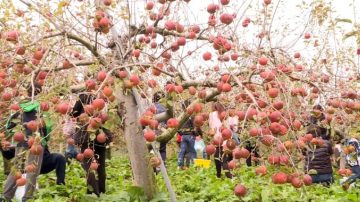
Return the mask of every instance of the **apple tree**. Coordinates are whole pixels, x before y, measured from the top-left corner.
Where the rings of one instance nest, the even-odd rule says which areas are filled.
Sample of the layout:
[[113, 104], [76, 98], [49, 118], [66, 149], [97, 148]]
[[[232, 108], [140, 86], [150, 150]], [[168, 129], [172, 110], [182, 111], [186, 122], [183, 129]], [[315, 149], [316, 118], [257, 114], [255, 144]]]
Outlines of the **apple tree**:
[[[264, 164], [256, 169], [256, 173], [265, 173], [267, 164], [279, 165], [279, 172], [274, 174], [277, 183], [283, 183], [287, 174], [281, 171], [286, 166], [293, 172], [299, 172], [300, 149], [321, 146], [321, 140], [305, 135], [305, 129], [313, 104], [324, 105], [326, 118], [322, 124], [350, 135], [359, 129], [360, 51], [360, 29], [355, 17], [351, 19], [333, 17], [336, 13], [333, 5], [322, 0], [304, 1], [298, 5], [273, 0], [251, 1], [221, 0], [217, 1], [165, 0], [126, 1], [118, 0], [63, 0], [58, 2], [22, 0], [1, 1], [0, 62], [1, 121], [5, 121], [9, 114], [19, 109], [18, 103], [21, 98], [20, 87], [37, 83], [45, 89], [39, 97], [44, 111], [49, 111], [57, 121], [56, 128], [61, 128], [71, 109], [71, 100], [76, 99], [79, 92], [88, 91], [97, 96], [96, 102], [86, 106], [84, 116], [90, 122], [98, 123], [99, 118], [118, 116], [120, 121], [110, 123], [123, 129], [135, 184], [143, 188], [149, 199], [157, 192], [151, 164], [163, 164], [158, 157], [149, 155], [146, 143], [171, 141], [179, 127], [192, 115], [196, 121], [206, 132], [207, 150], [211, 155], [215, 146], [229, 139], [225, 127], [221, 139], [214, 139], [211, 131], [206, 128], [209, 112], [209, 102], [216, 100], [229, 107], [221, 116], [222, 120], [229, 116], [238, 116], [241, 141], [257, 141], [261, 148], [261, 158], [256, 160]], [[241, 145], [235, 146], [228, 140], [227, 147], [234, 154], [235, 160], [229, 163], [234, 170], [239, 164], [239, 159], [248, 157], [250, 153]], [[167, 113], [158, 115], [152, 103], [153, 94], [160, 91], [166, 94], [161, 101], [168, 109]], [[180, 110], [178, 103], [191, 97], [193, 101], [186, 111]], [[246, 185], [237, 185], [234, 194], [241, 196], [246, 195]], [[293, 186], [302, 186], [307, 180], [305, 176], [297, 176]], [[161, 135], [155, 136], [159, 123], [166, 120], [167, 124]], [[288, 13], [289, 8], [299, 13]]]

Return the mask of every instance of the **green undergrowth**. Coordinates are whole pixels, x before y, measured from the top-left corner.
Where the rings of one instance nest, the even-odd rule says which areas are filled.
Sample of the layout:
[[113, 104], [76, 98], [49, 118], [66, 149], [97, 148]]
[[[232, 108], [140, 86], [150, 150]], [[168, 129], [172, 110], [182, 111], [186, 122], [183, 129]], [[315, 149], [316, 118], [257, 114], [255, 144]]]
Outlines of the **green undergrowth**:
[[[265, 201], [282, 201], [286, 202], [291, 201], [297, 201], [332, 202], [339, 201], [343, 202], [348, 201], [360, 201], [360, 191], [359, 187], [355, 187], [348, 191], [344, 191], [339, 184], [340, 177], [336, 175], [336, 182], [328, 188], [321, 185], [314, 185], [303, 187], [299, 189], [294, 188], [291, 184], [277, 185], [272, 183], [270, 174], [280, 170], [286, 172], [288, 168], [282, 167], [269, 167], [267, 176], [257, 176], [254, 171], [256, 169], [253, 167], [242, 166], [234, 172], [235, 176], [233, 179], [228, 179], [224, 176], [220, 179], [216, 178], [215, 173], [216, 173], [214, 164], [208, 169], [198, 168], [193, 167], [184, 171], [175, 169], [176, 162], [173, 161], [168, 168], [170, 178], [176, 192], [179, 201]], [[233, 194], [233, 190], [236, 184], [240, 183], [246, 186], [248, 190], [248, 192], [246, 196], [240, 199]], [[157, 176], [159, 186], [161, 190], [165, 191], [166, 189], [161, 176]]]
[[[178, 170], [176, 164], [176, 159], [171, 159], [167, 163], [168, 174], [177, 197], [178, 201], [196, 201], [200, 202], [205, 201], [284, 201], [296, 201], [333, 202], [360, 201], [360, 191], [359, 186], [344, 192], [339, 184], [339, 176], [336, 176], [336, 182], [328, 188], [320, 185], [314, 185], [296, 189], [289, 184], [283, 185], [276, 185], [271, 182], [271, 174], [262, 177], [255, 175], [254, 167], [241, 166], [235, 173], [234, 179], [228, 179], [224, 177], [220, 179], [216, 178], [214, 165], [207, 169], [202, 168], [192, 167], [187, 170]], [[92, 195], [86, 195], [86, 190], [85, 173], [78, 162], [74, 161], [67, 167], [66, 186], [61, 186], [55, 185], [56, 176], [54, 172], [39, 177], [39, 188], [33, 201], [40, 202], [56, 201], [87, 202], [103, 201], [108, 202], [146, 201], [142, 190], [132, 185], [131, 170], [129, 162], [125, 157], [113, 157], [107, 164], [107, 192], [99, 198]], [[151, 202], [169, 201], [167, 190], [161, 174], [156, 175], [159, 192]], [[241, 183], [247, 187], [248, 191], [247, 195], [239, 200], [233, 193], [233, 188], [237, 183]], [[285, 171], [286, 173], [286, 168], [280, 167], [268, 167], [269, 173], [273, 173], [275, 169]], [[5, 179], [2, 170], [0, 170], [0, 183], [2, 188]]]

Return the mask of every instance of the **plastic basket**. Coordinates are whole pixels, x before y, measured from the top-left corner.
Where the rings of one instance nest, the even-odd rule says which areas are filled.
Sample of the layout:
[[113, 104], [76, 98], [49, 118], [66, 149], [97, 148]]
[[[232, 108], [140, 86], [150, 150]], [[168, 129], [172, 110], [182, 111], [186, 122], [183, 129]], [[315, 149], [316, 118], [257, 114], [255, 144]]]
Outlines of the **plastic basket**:
[[194, 159], [194, 162], [195, 166], [206, 168], [209, 168], [211, 164], [211, 160], [201, 159]]

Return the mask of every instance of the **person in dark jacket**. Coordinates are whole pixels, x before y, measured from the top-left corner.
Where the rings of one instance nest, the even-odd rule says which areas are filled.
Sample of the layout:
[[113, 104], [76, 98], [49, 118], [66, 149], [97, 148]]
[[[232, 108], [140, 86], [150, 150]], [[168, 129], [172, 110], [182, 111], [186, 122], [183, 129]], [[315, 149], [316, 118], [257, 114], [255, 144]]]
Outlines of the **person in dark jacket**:
[[[50, 153], [48, 146], [45, 146], [42, 163], [41, 166], [40, 174], [46, 174], [51, 172], [55, 170], [57, 178], [56, 180], [56, 184], [61, 185], [61, 184], [65, 185], [66, 163], [66, 159], [62, 154], [58, 153]], [[4, 150], [2, 150], [2, 154], [5, 161], [6, 160], [11, 161], [15, 156], [15, 148], [11, 147], [11, 148]], [[9, 171], [7, 175], [10, 173]]]
[[[110, 144], [113, 138], [113, 134], [109, 130], [102, 126], [95, 128], [91, 128], [88, 121], [83, 122], [79, 119], [84, 112], [85, 114], [84, 105], [90, 104], [94, 99], [93, 95], [84, 93], [79, 95], [79, 100], [75, 104], [72, 111], [71, 115], [79, 120], [77, 120], [78, 125], [76, 132], [72, 135], [75, 141], [75, 144], [79, 146], [82, 154], [88, 148], [92, 149], [94, 153], [94, 157], [90, 159], [84, 158], [82, 161], [82, 166], [87, 173], [87, 183], [88, 187], [87, 192], [89, 194], [95, 193], [99, 197], [101, 193], [105, 193], [106, 175], [105, 167], [106, 153], [106, 145]], [[106, 141], [103, 143], [98, 142], [97, 138], [91, 141], [90, 136], [94, 133], [96, 137], [102, 133], [106, 135]], [[90, 168], [90, 165], [94, 162], [98, 163], [98, 167], [94, 173]], [[104, 125], [104, 122], [100, 123]]]
[[[201, 130], [197, 127], [196, 127], [191, 116], [182, 126], [178, 131], [178, 132], [181, 136], [180, 150], [178, 158], [178, 168], [183, 170], [185, 154], [186, 155], [187, 153], [189, 156], [189, 161], [191, 164], [196, 157], [195, 142], [195, 140], [196, 136], [201, 135], [202, 137]], [[186, 109], [190, 104], [190, 100], [186, 100], [182, 104], [183, 106], [183, 110], [187, 110]]]
[[314, 138], [321, 138], [323, 141], [323, 145], [317, 146], [312, 150], [304, 151], [305, 157], [305, 172], [309, 174], [312, 178], [312, 183], [321, 183], [327, 186], [331, 184], [334, 180], [332, 172], [332, 166], [331, 157], [333, 153], [332, 144], [330, 140], [331, 135], [330, 130], [321, 126], [320, 122], [324, 120], [325, 116], [323, 112], [323, 108], [319, 105], [315, 105], [313, 109], [313, 114], [310, 118], [310, 124], [308, 127], [307, 133], [312, 134]]
[[[252, 141], [248, 140], [246, 141], [245, 142], [245, 148], [249, 151], [251, 155], [248, 155], [250, 156], [246, 158], [246, 165], [250, 167], [251, 166], [252, 166], [253, 159], [255, 158], [252, 157], [259, 158], [258, 147], [256, 144], [256, 141]], [[257, 166], [258, 165], [258, 161], [256, 161], [253, 163]]]
[[[56, 184], [65, 184], [65, 174], [66, 162], [65, 157], [60, 154], [54, 153], [50, 153], [48, 149], [47, 143], [51, 129], [51, 121], [48, 120], [45, 113], [39, 114], [40, 104], [37, 100], [32, 101], [31, 99], [33, 92], [35, 96], [41, 92], [41, 86], [35, 83], [34, 85], [35, 89], [30, 85], [27, 90], [27, 97], [20, 104], [21, 111], [11, 115], [6, 125], [6, 133], [9, 139], [16, 131], [18, 123], [22, 123], [24, 133], [26, 137], [25, 141], [20, 142], [14, 147], [7, 148], [5, 145], [2, 145], [2, 153], [5, 158], [9, 160], [15, 157], [14, 165], [19, 171], [24, 172], [25, 161], [26, 158], [27, 161], [26, 165], [33, 164], [42, 166], [37, 166], [34, 172], [27, 173], [26, 178], [27, 182], [25, 188], [25, 194], [22, 199], [22, 201], [26, 201], [32, 198], [35, 190], [36, 181], [39, 174], [43, 174], [51, 172], [52, 170], [56, 170], [57, 180]], [[38, 128], [41, 138], [41, 145], [43, 148], [43, 153], [37, 155], [29, 153], [27, 160], [24, 151], [29, 150], [28, 138], [36, 136], [25, 124], [31, 121], [36, 121], [41, 123]], [[6, 181], [3, 193], [4, 200], [11, 200], [14, 196], [17, 188], [14, 173], [10, 172]]]

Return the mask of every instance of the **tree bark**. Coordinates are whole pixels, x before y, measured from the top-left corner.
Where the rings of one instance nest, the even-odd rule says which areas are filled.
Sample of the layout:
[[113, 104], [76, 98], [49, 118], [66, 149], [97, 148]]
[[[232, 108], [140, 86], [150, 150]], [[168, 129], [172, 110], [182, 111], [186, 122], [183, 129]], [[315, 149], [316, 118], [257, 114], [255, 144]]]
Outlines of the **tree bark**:
[[135, 185], [140, 187], [144, 189], [144, 192], [148, 200], [152, 199], [156, 191], [156, 187], [155, 180], [153, 172], [153, 168], [149, 165], [149, 153], [144, 139], [142, 134], [142, 129], [138, 121], [138, 106], [132, 93], [125, 94], [123, 90], [118, 90], [116, 93], [118, 100], [120, 106], [123, 106], [123, 114], [121, 114], [124, 119], [124, 129], [126, 144], [131, 164], [132, 171]]

